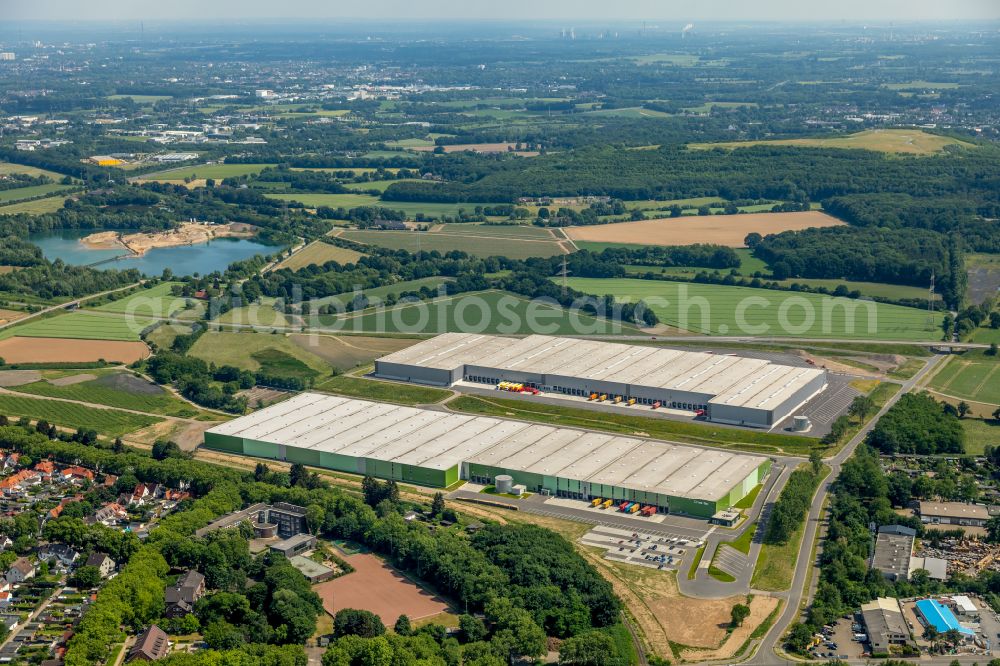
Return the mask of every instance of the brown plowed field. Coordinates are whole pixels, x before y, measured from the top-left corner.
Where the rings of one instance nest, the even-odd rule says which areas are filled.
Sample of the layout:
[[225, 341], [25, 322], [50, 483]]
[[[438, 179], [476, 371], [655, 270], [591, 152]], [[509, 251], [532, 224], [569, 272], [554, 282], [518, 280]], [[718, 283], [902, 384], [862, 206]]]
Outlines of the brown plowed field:
[[143, 342], [31, 337], [16, 337], [0, 340], [0, 357], [8, 363], [83, 362], [94, 362], [103, 359], [110, 362], [130, 363], [146, 358], [149, 354], [149, 349]]
[[333, 580], [318, 585], [313, 588], [320, 595], [325, 610], [332, 615], [344, 608], [367, 610], [378, 615], [385, 625], [392, 626], [401, 614], [406, 614], [412, 621], [446, 612], [449, 608], [445, 600], [422, 589], [378, 558], [369, 554], [358, 554], [344, 558], [354, 567], [355, 571]]
[[573, 240], [612, 243], [621, 243], [651, 245], [689, 245], [699, 243], [723, 245], [733, 247], [743, 247], [746, 235], [754, 231], [764, 235], [790, 230], [799, 230], [812, 227], [838, 226], [844, 223], [820, 211], [806, 211], [785, 213], [756, 213], [731, 215], [694, 216], [565, 228], [566, 234]]

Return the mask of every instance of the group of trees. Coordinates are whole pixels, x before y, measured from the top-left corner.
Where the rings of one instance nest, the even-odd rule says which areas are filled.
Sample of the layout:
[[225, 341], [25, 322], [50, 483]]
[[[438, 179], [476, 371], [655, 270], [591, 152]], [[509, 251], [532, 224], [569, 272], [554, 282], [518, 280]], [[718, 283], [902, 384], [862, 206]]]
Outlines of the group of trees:
[[965, 449], [965, 434], [956, 411], [938, 402], [927, 392], [904, 394], [882, 417], [868, 435], [868, 444], [886, 454], [911, 453], [924, 455], [942, 453], [963, 453]]
[[767, 523], [764, 539], [767, 544], [785, 544], [801, 526], [808, 510], [820, 479], [821, 467], [818, 463], [792, 471], [788, 481], [774, 505]]

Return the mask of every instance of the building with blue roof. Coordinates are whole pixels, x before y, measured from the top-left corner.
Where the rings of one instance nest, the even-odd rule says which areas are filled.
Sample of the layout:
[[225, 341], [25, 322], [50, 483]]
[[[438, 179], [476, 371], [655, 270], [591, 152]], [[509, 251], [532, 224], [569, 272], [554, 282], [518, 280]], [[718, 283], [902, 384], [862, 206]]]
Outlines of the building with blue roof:
[[926, 625], [934, 627], [941, 634], [953, 629], [967, 636], [974, 636], [975, 632], [968, 628], [961, 625], [951, 610], [936, 600], [930, 599], [926, 599], [916, 602], [915, 606]]

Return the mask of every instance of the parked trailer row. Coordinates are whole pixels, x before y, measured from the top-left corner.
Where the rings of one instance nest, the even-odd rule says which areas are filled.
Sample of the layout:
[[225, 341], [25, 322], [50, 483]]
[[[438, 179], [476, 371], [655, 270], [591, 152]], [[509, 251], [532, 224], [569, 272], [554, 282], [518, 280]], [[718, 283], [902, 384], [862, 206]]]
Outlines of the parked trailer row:
[[[627, 500], [618, 504], [616, 509], [621, 512], [631, 514], [639, 514], [644, 517], [649, 517], [657, 514], [657, 507], [650, 505], [642, 506], [641, 503], [628, 501]], [[591, 507], [604, 510], [610, 508], [614, 503], [613, 499], [595, 498], [591, 500]]]

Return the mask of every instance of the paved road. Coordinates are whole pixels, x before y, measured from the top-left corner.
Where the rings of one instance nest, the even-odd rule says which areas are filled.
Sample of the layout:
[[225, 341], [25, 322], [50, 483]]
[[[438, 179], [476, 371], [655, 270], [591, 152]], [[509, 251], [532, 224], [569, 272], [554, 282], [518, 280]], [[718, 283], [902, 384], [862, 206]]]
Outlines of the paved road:
[[[893, 396], [867, 425], [858, 432], [840, 452], [826, 461], [832, 471], [817, 491], [808, 514], [806, 528], [797, 557], [797, 564], [792, 585], [788, 594], [783, 612], [770, 631], [760, 643], [753, 657], [743, 663], [753, 666], [768, 666], [785, 661], [774, 652], [788, 627], [801, 616], [799, 608], [804, 598], [808, 599], [808, 592], [805, 588], [809, 572], [813, 570], [813, 579], [819, 576], [815, 561], [810, 561], [824, 504], [833, 482], [838, 475], [841, 467], [875, 424], [902, 395], [914, 389], [925, 375], [936, 367], [946, 357], [941, 354], [930, 358], [923, 368], [903, 384], [903, 388]], [[931, 662], [920, 659], [921, 664]]]

